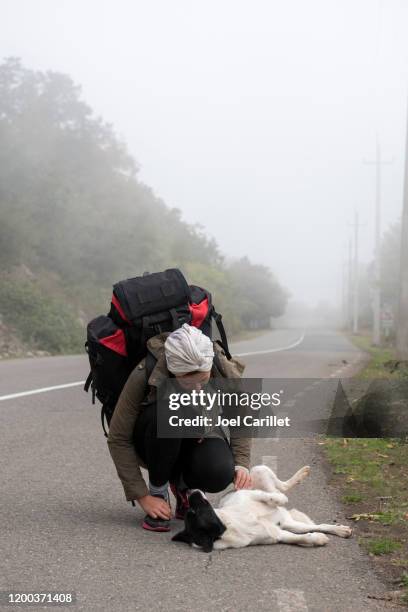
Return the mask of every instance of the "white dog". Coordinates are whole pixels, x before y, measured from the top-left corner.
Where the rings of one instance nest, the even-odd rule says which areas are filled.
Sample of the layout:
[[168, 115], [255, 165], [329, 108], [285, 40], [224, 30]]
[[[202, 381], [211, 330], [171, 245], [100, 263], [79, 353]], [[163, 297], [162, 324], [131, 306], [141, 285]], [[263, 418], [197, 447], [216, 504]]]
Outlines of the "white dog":
[[308, 466], [303, 467], [287, 481], [280, 481], [272, 470], [263, 464], [252, 468], [250, 472], [254, 488], [250, 490], [245, 489], [229, 493], [221, 501], [219, 508], [214, 509], [201, 491], [195, 490], [189, 496], [190, 507], [185, 518], [185, 529], [174, 536], [173, 540], [186, 542], [202, 548], [207, 553], [213, 549], [240, 548], [248, 545], [285, 543], [306, 546], [322, 546], [328, 542], [327, 533], [346, 538], [352, 534], [350, 527], [341, 525], [315, 524], [308, 516], [294, 509], [288, 511], [284, 506], [288, 503], [288, 499], [284, 493], [300, 482], [309, 474], [310, 470]]

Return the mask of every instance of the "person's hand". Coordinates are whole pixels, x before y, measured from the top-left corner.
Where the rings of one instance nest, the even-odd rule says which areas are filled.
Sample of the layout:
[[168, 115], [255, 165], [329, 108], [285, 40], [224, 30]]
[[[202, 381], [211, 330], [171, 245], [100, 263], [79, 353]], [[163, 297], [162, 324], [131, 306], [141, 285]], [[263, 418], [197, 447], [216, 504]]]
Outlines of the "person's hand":
[[238, 467], [235, 472], [234, 483], [235, 489], [248, 489], [252, 487], [252, 481], [249, 473], [246, 469]]
[[171, 518], [171, 509], [168, 503], [164, 499], [150, 495], [146, 495], [137, 499], [137, 501], [142, 508], [147, 514], [153, 518], [161, 518], [167, 520]]

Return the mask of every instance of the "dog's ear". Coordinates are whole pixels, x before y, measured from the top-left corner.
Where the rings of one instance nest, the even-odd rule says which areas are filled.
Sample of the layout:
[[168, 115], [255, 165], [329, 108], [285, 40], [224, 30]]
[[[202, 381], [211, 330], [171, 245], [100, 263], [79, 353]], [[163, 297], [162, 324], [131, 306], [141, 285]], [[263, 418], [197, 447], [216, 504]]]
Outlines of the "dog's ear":
[[190, 534], [184, 529], [172, 537], [172, 541], [185, 542], [183, 543], [191, 544], [192, 542], [192, 538]]
[[205, 535], [207, 536], [201, 541], [201, 545], [203, 552], [208, 553], [212, 552], [213, 548], [214, 539], [209, 535]]
[[217, 538], [221, 536], [225, 532], [227, 528], [226, 527], [219, 518], [218, 521], [218, 527]]

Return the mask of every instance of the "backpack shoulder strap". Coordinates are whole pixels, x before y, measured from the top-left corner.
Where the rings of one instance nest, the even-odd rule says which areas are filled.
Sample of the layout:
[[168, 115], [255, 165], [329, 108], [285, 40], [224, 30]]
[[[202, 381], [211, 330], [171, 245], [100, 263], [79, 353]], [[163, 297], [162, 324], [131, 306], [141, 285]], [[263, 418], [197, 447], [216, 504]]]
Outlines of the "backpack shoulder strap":
[[147, 353], [145, 359], [146, 380], [146, 385], [154, 368], [157, 362], [157, 360], [155, 356], [147, 348]]
[[231, 358], [231, 354], [229, 350], [228, 341], [224, 326], [222, 322], [222, 315], [216, 311], [214, 307], [212, 307], [212, 316], [216, 323], [221, 339], [221, 344], [225, 352], [227, 359], [230, 360]]
[[213, 344], [214, 348], [214, 358], [213, 363], [222, 376], [226, 378], [241, 378], [246, 365], [241, 360], [236, 357], [228, 357], [224, 347], [220, 341], [216, 340]]

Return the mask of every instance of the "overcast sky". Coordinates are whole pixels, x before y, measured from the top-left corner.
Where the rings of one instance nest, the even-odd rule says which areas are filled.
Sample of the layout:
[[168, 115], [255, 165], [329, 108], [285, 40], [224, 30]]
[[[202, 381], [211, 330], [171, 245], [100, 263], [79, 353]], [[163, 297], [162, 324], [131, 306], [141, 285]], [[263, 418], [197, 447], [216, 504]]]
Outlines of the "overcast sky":
[[171, 206], [180, 207], [187, 222], [199, 222], [217, 240], [223, 252], [233, 257], [248, 254], [253, 261], [269, 265], [296, 298], [315, 303], [320, 299], [339, 300], [342, 263], [345, 259], [354, 208], [358, 208], [361, 224], [361, 258], [368, 262], [373, 253], [375, 180], [375, 167], [363, 164], [363, 159], [374, 159], [376, 135], [378, 131], [384, 158], [395, 160], [382, 168], [383, 230], [401, 214], [408, 76], [408, 2], [404, 0], [205, 0], [1, 0], [0, 56], [19, 56], [28, 67], [66, 72], [83, 87], [83, 98], [117, 130], [140, 165], [140, 178]]

